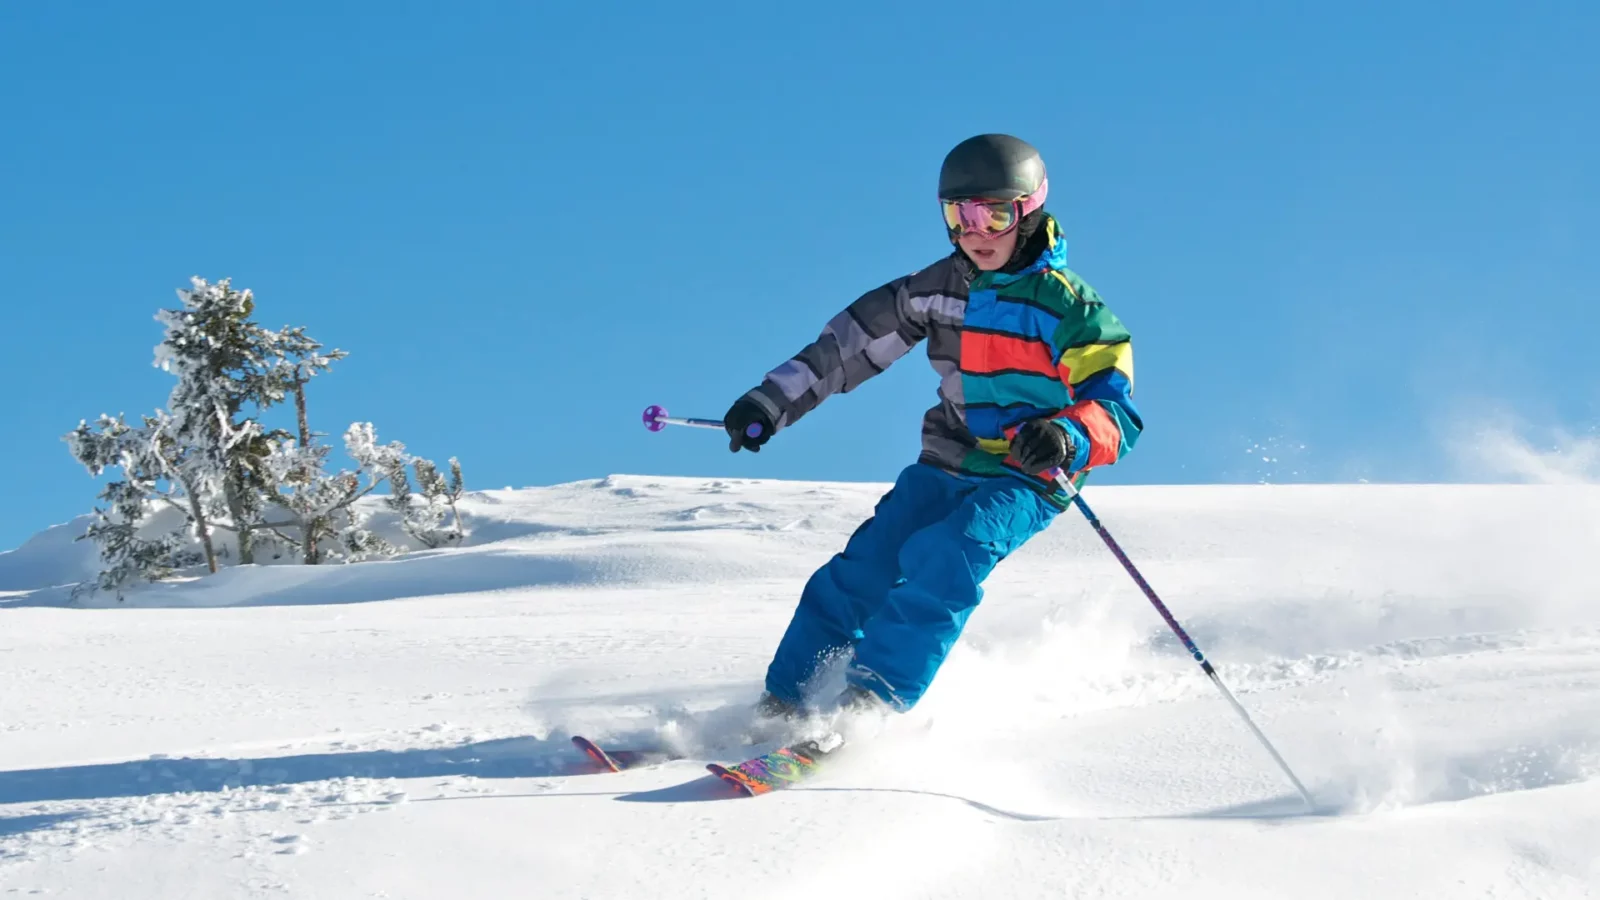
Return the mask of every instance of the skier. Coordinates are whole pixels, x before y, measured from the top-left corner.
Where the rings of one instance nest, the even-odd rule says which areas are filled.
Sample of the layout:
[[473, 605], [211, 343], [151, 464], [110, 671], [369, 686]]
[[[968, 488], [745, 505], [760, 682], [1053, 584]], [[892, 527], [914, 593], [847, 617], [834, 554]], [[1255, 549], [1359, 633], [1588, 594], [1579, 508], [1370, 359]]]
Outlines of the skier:
[[841, 551], [811, 576], [768, 669], [757, 713], [766, 719], [804, 716], [806, 685], [828, 661], [853, 653], [840, 709], [908, 711], [921, 698], [982, 596], [981, 584], [999, 562], [1048, 525], [1069, 501], [1054, 480], [1058, 471], [1073, 475], [1118, 461], [1135, 443], [1143, 424], [1132, 402], [1132, 352], [1129, 333], [1088, 284], [1066, 267], [1066, 245], [1058, 221], [1043, 209], [1049, 187], [1044, 164], [1035, 148], [1014, 136], [986, 133], [959, 143], [944, 159], [937, 190], [953, 252], [928, 267], [868, 292], [831, 320], [818, 338], [735, 402], [724, 417], [732, 451], [755, 451], [833, 394], [851, 391], [926, 339], [930, 362], [940, 377], [940, 402], [923, 417], [921, 457], [906, 469]]

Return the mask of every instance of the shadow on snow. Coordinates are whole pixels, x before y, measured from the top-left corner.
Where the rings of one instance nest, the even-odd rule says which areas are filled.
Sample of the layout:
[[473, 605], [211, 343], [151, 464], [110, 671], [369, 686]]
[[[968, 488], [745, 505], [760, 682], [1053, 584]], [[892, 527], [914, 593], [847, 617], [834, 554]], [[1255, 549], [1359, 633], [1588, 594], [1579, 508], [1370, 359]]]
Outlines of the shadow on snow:
[[0, 837], [22, 834], [28, 832], [48, 829], [69, 822], [85, 818], [89, 815], [84, 812], [66, 812], [68, 813], [39, 814], [10, 817], [0, 817]]
[[[0, 805], [124, 798], [176, 793], [218, 792], [230, 789], [290, 785], [348, 778], [399, 779], [450, 776], [469, 776], [492, 779], [530, 778], [591, 773], [597, 770], [561, 735], [544, 739], [523, 737], [486, 741], [445, 748], [316, 753], [262, 758], [160, 758], [113, 763], [0, 771]], [[17, 819], [0, 819], [0, 835], [6, 834], [6, 825]]]

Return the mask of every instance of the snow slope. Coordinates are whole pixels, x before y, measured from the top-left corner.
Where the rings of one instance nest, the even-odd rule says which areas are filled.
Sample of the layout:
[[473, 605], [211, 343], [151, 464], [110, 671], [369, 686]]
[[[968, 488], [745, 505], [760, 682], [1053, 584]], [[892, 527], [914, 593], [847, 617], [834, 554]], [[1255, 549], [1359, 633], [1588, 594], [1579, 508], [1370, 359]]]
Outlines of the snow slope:
[[[738, 712], [757, 695], [764, 666], [806, 575], [842, 544], [884, 486], [619, 476], [550, 488], [479, 493], [469, 500], [473, 545], [351, 567], [257, 567], [74, 606], [60, 585], [83, 577], [84, 548], [51, 531], [0, 559], [0, 894], [91, 898], [350, 897], [1097, 897], [1102, 898], [1597, 897], [1600, 886], [1600, 488], [1581, 486], [1262, 486], [1091, 488], [1088, 498], [1320, 801], [1310, 816], [1079, 516], [1070, 513], [999, 569], [964, 638], [922, 705], [808, 787], [757, 799], [735, 799], [702, 773], [705, 760], [737, 757]], [[576, 731], [619, 744], [665, 740], [691, 758], [650, 770], [596, 775], [566, 741]]]

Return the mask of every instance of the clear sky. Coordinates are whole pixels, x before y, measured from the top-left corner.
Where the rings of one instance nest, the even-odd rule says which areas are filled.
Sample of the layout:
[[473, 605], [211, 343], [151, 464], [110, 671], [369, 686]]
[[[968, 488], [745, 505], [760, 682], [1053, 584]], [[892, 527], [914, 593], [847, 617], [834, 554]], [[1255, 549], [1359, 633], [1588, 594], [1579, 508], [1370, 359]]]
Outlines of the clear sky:
[[746, 3], [4, 3], [0, 18], [0, 373], [5, 379], [1, 549], [90, 508], [96, 487], [58, 438], [85, 417], [161, 406], [171, 381], [149, 365], [161, 331], [151, 317], [194, 274], [254, 289], [264, 325], [297, 324], [352, 355], [311, 389], [312, 425], [334, 434], [361, 419], [426, 456], [462, 458], [469, 488], [548, 484], [616, 472], [886, 481], [916, 456], [918, 423], [938, 380], [918, 352], [857, 392], [831, 401], [756, 456], [732, 456], [711, 433], [646, 434], [637, 421], [646, 404], [714, 418], [860, 293], [948, 252], [933, 190], [947, 148], [975, 132], [1014, 132], [1042, 149], [1076, 270], [1098, 289], [1135, 335], [1138, 401], [1148, 426], [1138, 449], [1097, 483], [1472, 479], [1450, 453], [1451, 435], [1479, 424], [1587, 433], [1600, 416], [1595, 292], [1600, 266], [1600, 6], [1591, 2], [1385, 2]]

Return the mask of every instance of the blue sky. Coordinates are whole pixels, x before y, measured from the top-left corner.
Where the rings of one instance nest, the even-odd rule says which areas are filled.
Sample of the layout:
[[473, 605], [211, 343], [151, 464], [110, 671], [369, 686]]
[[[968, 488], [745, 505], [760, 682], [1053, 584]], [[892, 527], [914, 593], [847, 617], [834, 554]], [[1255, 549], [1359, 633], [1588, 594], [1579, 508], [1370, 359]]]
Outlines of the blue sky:
[[149, 364], [161, 331], [150, 316], [195, 274], [254, 289], [265, 325], [297, 324], [352, 355], [311, 390], [312, 424], [335, 434], [358, 419], [427, 456], [461, 456], [471, 488], [546, 484], [618, 472], [886, 481], [915, 456], [919, 421], [937, 381], [918, 353], [855, 393], [833, 400], [753, 458], [704, 433], [646, 434], [637, 413], [653, 402], [685, 415], [716, 416], [858, 294], [948, 252], [932, 192], [943, 153], [971, 133], [1011, 131], [1043, 150], [1074, 265], [1132, 329], [1146, 435], [1136, 451], [1098, 483], [1471, 479], [1450, 454], [1450, 434], [1480, 424], [1587, 433], [1600, 413], [1593, 286], [1600, 282], [1600, 113], [1600, 7], [1584, 3], [1223, 3], [1041, 3], [998, 13], [976, 3], [460, 4], [6, 4], [1, 8], [0, 373], [6, 381], [2, 549], [90, 507], [96, 487], [58, 439], [84, 417], [161, 406], [171, 382]]

